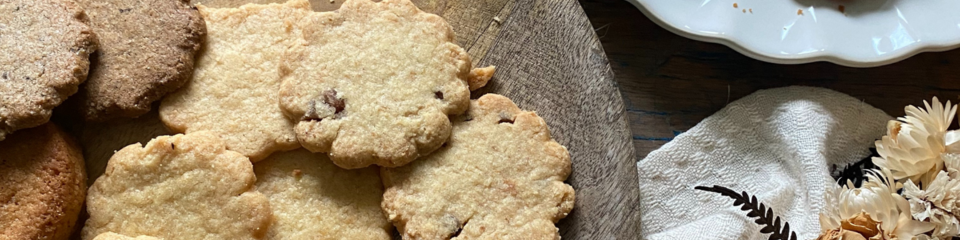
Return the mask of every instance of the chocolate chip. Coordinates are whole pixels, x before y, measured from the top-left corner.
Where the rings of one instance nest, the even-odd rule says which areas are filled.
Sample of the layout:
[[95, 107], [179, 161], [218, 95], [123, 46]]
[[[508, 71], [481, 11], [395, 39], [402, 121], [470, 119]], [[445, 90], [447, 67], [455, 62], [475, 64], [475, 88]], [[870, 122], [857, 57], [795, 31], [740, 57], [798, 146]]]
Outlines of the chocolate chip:
[[337, 91], [335, 90], [328, 90], [323, 92], [323, 94], [324, 102], [328, 105], [335, 108], [335, 114], [338, 114], [344, 110], [345, 106], [345, 102], [344, 100], [337, 97]]
[[441, 91], [437, 91], [436, 93], [435, 91], [435, 97], [438, 99], [443, 100], [444, 98], [444, 96], [442, 92]]

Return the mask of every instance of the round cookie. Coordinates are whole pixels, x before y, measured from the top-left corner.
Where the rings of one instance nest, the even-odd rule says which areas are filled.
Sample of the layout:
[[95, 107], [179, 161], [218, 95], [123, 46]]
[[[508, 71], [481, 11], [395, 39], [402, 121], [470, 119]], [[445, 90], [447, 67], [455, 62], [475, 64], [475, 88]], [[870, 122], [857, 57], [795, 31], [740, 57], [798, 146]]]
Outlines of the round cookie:
[[89, 65], [88, 56], [97, 49], [96, 39], [91, 29], [86, 23], [86, 17], [82, 9], [70, 0], [31, 1], [27, 0], [5, 0], [0, 2], [0, 47], [4, 52], [0, 57], [0, 141], [15, 130], [38, 126], [48, 121], [54, 107], [58, 106], [69, 96], [77, 92], [78, 85], [86, 79]]
[[572, 211], [575, 195], [573, 188], [563, 182], [571, 172], [570, 156], [565, 147], [552, 140], [545, 122], [533, 112], [521, 111], [511, 100], [499, 95], [488, 94], [471, 103], [469, 112], [454, 121], [452, 137], [446, 145], [433, 154], [403, 167], [381, 170], [383, 181], [386, 186], [382, 207], [390, 219], [406, 239], [560, 239], [558, 230], [554, 224]]
[[276, 153], [264, 160], [255, 164], [254, 169], [257, 175], [257, 189], [269, 198], [275, 221], [268, 230], [267, 239], [319, 239], [361, 239], [372, 240], [377, 239], [390, 240], [392, 226], [381, 211], [380, 204], [383, 192], [383, 188], [377, 167], [349, 170], [337, 167], [323, 154], [312, 153], [303, 149], [293, 151]]
[[67, 239], [73, 230], [82, 207], [86, 191], [86, 177], [80, 148], [72, 138], [52, 123], [48, 123], [37, 127], [22, 130], [8, 136], [5, 141], [0, 142], [0, 227], [0, 239]]
[[94, 55], [88, 79], [77, 95], [79, 109], [86, 119], [100, 121], [117, 117], [136, 117], [149, 111], [153, 102], [182, 86], [191, 76], [194, 63], [194, 56], [198, 50], [205, 31], [205, 24], [198, 11], [189, 4], [189, 0], [157, 0], [149, 1], [127, 0], [78, 0], [90, 20], [90, 25], [96, 33], [101, 47]]
[[206, 22], [208, 34], [203, 49], [199, 55], [192, 80], [181, 89], [161, 100], [160, 117], [171, 130], [179, 132], [213, 131], [218, 133], [226, 144], [228, 149], [242, 154], [254, 161], [259, 161], [275, 151], [290, 150], [299, 147], [293, 128], [293, 122], [285, 118], [277, 104], [279, 82], [278, 63], [285, 50], [299, 42], [300, 33], [293, 25], [311, 11], [309, 2], [302, 0], [295, 0], [282, 4], [255, 5], [248, 4], [238, 8], [206, 8], [200, 4], [199, 9]]
[[423, 12], [408, 0], [348, 0], [335, 12], [312, 13], [301, 22], [305, 42], [294, 47], [281, 66], [284, 75], [280, 90], [280, 106], [291, 120], [298, 121], [295, 130], [297, 138], [304, 147], [313, 152], [326, 152], [338, 166], [349, 169], [366, 167], [372, 164], [388, 167], [402, 166], [437, 149], [449, 138], [451, 126], [448, 116], [462, 113], [469, 105], [469, 93], [467, 81], [471, 68], [470, 58], [464, 50], [455, 44], [452, 28], [439, 16]]
[[90, 187], [86, 205], [89, 217], [82, 231], [82, 239], [92, 239], [103, 233], [112, 232], [127, 236], [138, 236], [143, 235], [166, 239], [261, 239], [269, 226], [272, 218], [268, 200], [254, 188], [256, 179], [251, 162], [240, 154], [226, 149], [222, 141], [212, 132], [197, 132], [186, 135], [160, 136], [143, 145], [133, 144], [118, 151], [109, 161], [105, 173]]

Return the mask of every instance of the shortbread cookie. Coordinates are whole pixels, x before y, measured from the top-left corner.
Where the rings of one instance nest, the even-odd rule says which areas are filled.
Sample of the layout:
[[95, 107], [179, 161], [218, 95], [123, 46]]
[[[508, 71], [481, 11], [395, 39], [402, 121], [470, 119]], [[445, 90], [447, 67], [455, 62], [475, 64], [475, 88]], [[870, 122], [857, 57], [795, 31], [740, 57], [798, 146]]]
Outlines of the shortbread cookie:
[[488, 94], [471, 103], [469, 112], [454, 121], [452, 137], [445, 146], [433, 154], [404, 167], [381, 170], [386, 189], [382, 206], [389, 218], [400, 231], [404, 239], [559, 239], [558, 229], [553, 225], [572, 210], [575, 196], [573, 188], [563, 182], [571, 172], [571, 162], [566, 148], [552, 140], [545, 122], [533, 112], [522, 111], [507, 98], [499, 95]]
[[101, 45], [94, 58], [88, 79], [78, 94], [80, 112], [89, 120], [104, 120], [117, 117], [134, 117], [149, 112], [151, 103], [182, 86], [190, 77], [193, 69], [195, 55], [205, 32], [204, 22], [197, 10], [189, 4], [189, 0], [157, 0], [149, 1], [127, 0], [77, 0], [83, 6]]
[[227, 150], [223, 142], [213, 132], [197, 132], [186, 135], [160, 136], [143, 146], [136, 144], [121, 149], [110, 159], [105, 173], [90, 187], [86, 206], [90, 216], [82, 231], [82, 239], [92, 239], [101, 233], [112, 232], [127, 236], [138, 236], [143, 235], [166, 239], [262, 239], [272, 219], [268, 199], [255, 189], [256, 179], [251, 162], [239, 153]]
[[311, 153], [305, 149], [276, 153], [253, 166], [257, 175], [257, 189], [269, 198], [275, 221], [268, 230], [267, 239], [318, 239], [362, 239], [369, 240], [380, 239], [389, 240], [392, 227], [383, 214], [380, 207], [383, 190], [378, 168], [372, 167], [347, 171], [332, 164], [325, 154]]
[[166, 97], [160, 107], [161, 118], [168, 127], [177, 132], [215, 131], [219, 134], [230, 150], [238, 152], [255, 161], [261, 160], [274, 151], [289, 150], [299, 147], [293, 128], [293, 122], [285, 118], [278, 106], [278, 88], [280, 83], [278, 65], [285, 50], [298, 43], [301, 36], [294, 24], [310, 11], [309, 1], [295, 0], [283, 4], [256, 5], [250, 4], [237, 8], [214, 9], [198, 6], [206, 22], [208, 34], [202, 51], [198, 57], [195, 72], [191, 81], [178, 91]]
[[34, 128], [21, 130], [11, 135], [4, 141], [0, 142], [0, 239], [67, 239], [73, 230], [82, 207], [86, 191], [86, 179], [81, 151], [76, 142], [51, 122]]
[[49, 120], [53, 108], [59, 105], [69, 96], [77, 92], [78, 85], [86, 79], [89, 65], [88, 56], [97, 49], [95, 36], [87, 24], [83, 10], [71, 0], [34, 1], [26, 0], [0, 0], [0, 48], [4, 53], [0, 55], [0, 141], [15, 130], [41, 125]]
[[469, 106], [469, 92], [466, 79], [472, 66], [467, 52], [454, 43], [454, 34], [451, 28], [441, 17], [423, 12], [407, 0], [349, 0], [336, 12], [313, 13], [301, 22], [305, 42], [290, 51], [291, 57], [284, 59], [281, 72], [285, 76], [280, 89], [280, 104], [289, 118], [298, 122], [295, 129], [297, 137], [304, 147], [313, 152], [327, 152], [337, 165], [346, 168], [360, 168], [375, 164], [387, 167], [401, 166], [433, 151], [449, 138], [451, 126], [448, 116], [462, 113]]
[[158, 238], [147, 236], [130, 237], [118, 234], [112, 232], [109, 232], [101, 234], [94, 238], [94, 240], [159, 240]]

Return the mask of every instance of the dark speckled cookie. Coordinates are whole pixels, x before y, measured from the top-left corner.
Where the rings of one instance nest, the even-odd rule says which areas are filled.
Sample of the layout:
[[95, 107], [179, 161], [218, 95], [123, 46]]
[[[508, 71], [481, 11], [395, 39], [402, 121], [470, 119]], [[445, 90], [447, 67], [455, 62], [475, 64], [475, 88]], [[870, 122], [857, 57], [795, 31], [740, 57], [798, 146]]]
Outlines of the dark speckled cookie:
[[153, 102], [182, 86], [191, 76], [194, 66], [194, 59], [206, 30], [204, 22], [196, 8], [189, 5], [189, 1], [181, 0], [154, 0], [148, 1], [126, 0], [77, 0], [85, 9], [91, 24], [99, 39], [101, 47], [93, 59], [89, 78], [78, 94], [80, 111], [87, 120], [99, 121], [119, 117], [136, 117], [149, 111]]
[[38, 126], [48, 121], [53, 108], [59, 105], [68, 97], [77, 92], [78, 86], [86, 79], [89, 65], [88, 56], [97, 49], [96, 38], [86, 22], [86, 17], [82, 9], [71, 0], [49, 0], [43, 1], [21, 0], [0, 0], [0, 48], [3, 52], [0, 56], [0, 141], [15, 130]]

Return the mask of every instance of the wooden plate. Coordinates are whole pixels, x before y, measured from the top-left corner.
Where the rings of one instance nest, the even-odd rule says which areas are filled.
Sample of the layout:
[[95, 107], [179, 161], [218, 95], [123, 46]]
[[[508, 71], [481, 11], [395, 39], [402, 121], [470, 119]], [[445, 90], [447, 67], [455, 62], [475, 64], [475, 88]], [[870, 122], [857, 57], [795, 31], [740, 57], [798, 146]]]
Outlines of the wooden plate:
[[[640, 239], [639, 193], [634, 150], [624, 116], [624, 106], [607, 59], [587, 18], [577, 1], [543, 0], [494, 0], [470, 1], [414, 0], [421, 9], [443, 16], [453, 26], [457, 35], [457, 42], [471, 54], [475, 66], [497, 65], [497, 74], [488, 86], [474, 93], [472, 97], [476, 98], [485, 93], [498, 93], [513, 99], [521, 108], [535, 111], [546, 120], [555, 139], [568, 148], [572, 156], [573, 172], [568, 181], [577, 191], [575, 208], [569, 216], [557, 224], [564, 239]], [[75, 127], [72, 131], [78, 135], [83, 145], [91, 182], [104, 171], [106, 162], [114, 152], [129, 144], [140, 142], [145, 143], [157, 135], [171, 134], [158, 119], [155, 106], [154, 111], [138, 118]], [[267, 3], [280, 0], [237, 1], [233, 0], [198, 0], [209, 7], [234, 7], [249, 2]], [[312, 0], [314, 9], [320, 11], [336, 10], [342, 1]]]

